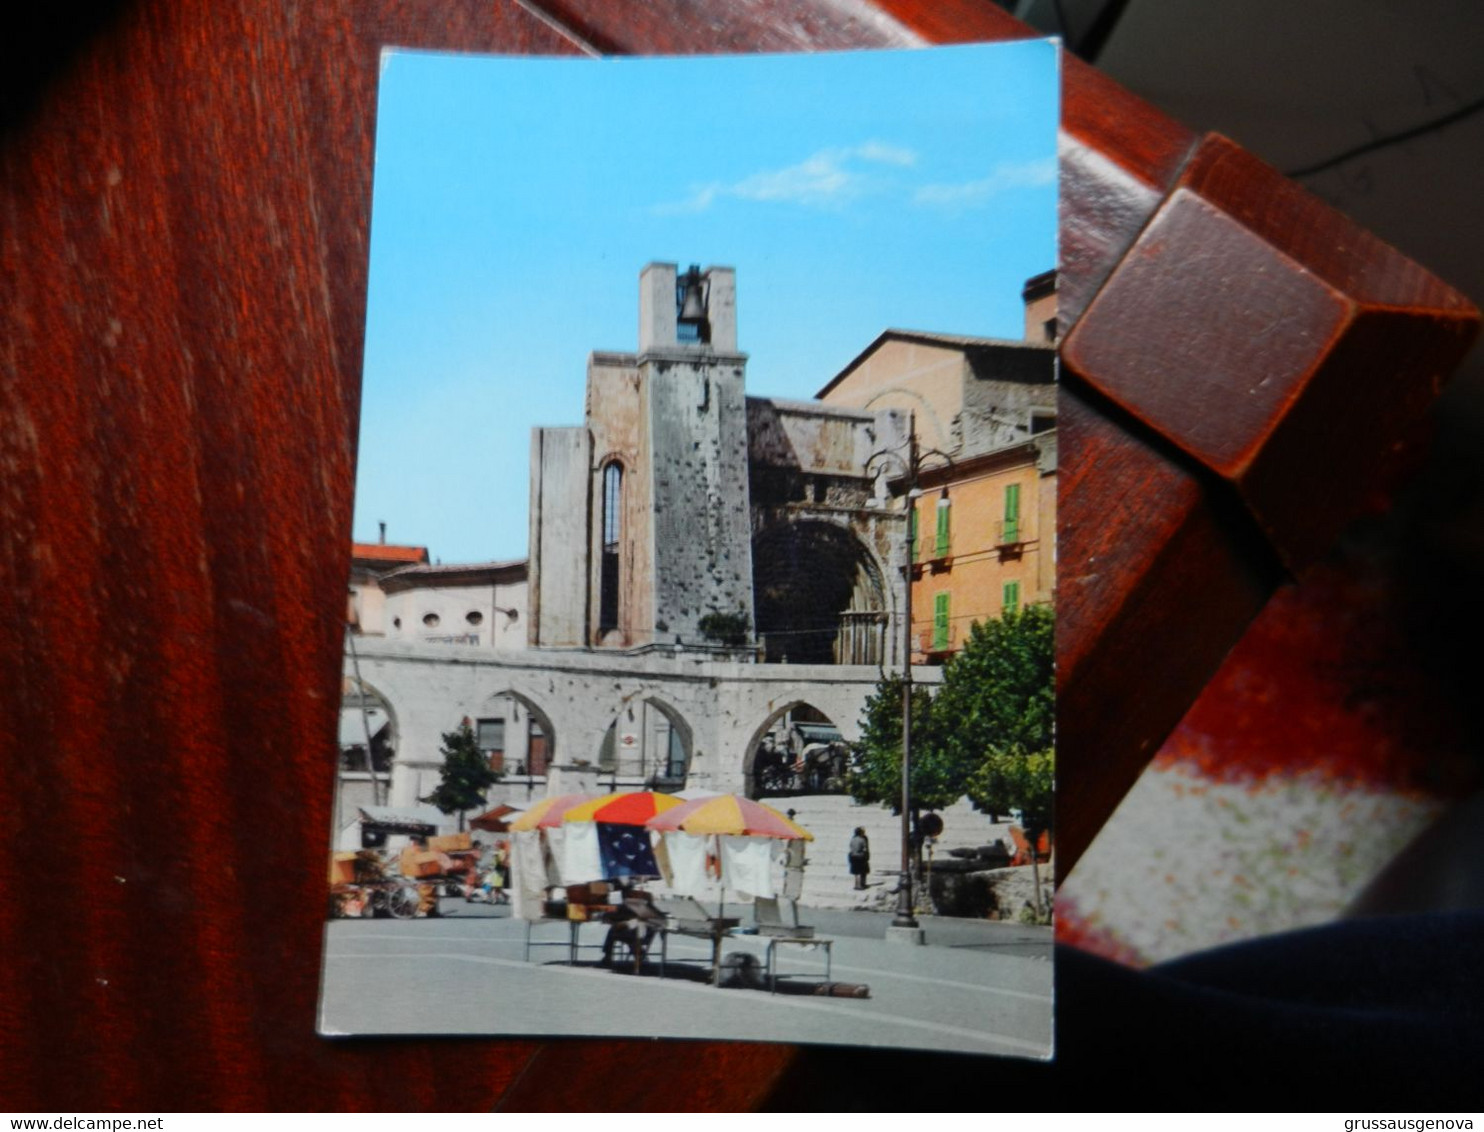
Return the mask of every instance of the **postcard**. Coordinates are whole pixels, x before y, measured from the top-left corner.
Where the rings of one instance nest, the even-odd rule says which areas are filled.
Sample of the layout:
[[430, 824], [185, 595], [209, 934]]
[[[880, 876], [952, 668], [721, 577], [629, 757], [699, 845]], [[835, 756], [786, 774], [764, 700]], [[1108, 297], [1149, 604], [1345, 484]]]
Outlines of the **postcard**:
[[379, 96], [364, 380], [323, 972], [320, 1031], [327, 1036], [447, 1034], [631, 1036], [867, 1045], [1047, 1058], [1053, 1051], [1052, 909], [1055, 533], [1058, 46], [1051, 40], [904, 51], [704, 58], [513, 58], [388, 51]]

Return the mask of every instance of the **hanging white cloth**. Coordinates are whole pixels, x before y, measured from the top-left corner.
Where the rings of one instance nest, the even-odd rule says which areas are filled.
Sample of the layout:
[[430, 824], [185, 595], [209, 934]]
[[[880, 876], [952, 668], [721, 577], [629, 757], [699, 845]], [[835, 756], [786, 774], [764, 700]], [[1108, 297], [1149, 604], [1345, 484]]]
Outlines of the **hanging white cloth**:
[[756, 898], [772, 899], [777, 896], [773, 876], [773, 861], [776, 839], [770, 838], [735, 836], [723, 836], [719, 838], [723, 883], [727, 891], [744, 900]]
[[540, 831], [512, 832], [510, 843], [510, 891], [513, 916], [520, 919], [541, 920], [547, 878], [546, 851]]
[[670, 887], [675, 894], [713, 900], [717, 894], [717, 882], [707, 867], [713, 839], [708, 835], [695, 835], [682, 832], [667, 832], [662, 834], [661, 841], [671, 872]]
[[674, 873], [663, 834], [652, 837], [654, 858], [661, 874], [661, 882], [663, 886], [673, 890], [674, 880]]
[[797, 839], [788, 842], [784, 854], [784, 873], [782, 885], [783, 898], [796, 902], [802, 897], [805, 862], [805, 840]]
[[562, 883], [572, 885], [605, 879], [601, 857], [597, 825], [592, 822], [573, 822], [563, 826], [559, 865]]

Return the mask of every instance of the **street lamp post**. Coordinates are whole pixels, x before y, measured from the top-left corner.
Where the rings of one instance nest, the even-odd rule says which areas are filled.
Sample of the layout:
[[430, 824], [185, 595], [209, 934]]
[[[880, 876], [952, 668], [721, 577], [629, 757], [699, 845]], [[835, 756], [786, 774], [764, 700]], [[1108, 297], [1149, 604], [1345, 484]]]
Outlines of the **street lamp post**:
[[[904, 541], [902, 575], [903, 579], [902, 632], [902, 720], [900, 873], [896, 912], [887, 934], [887, 938], [917, 943], [923, 942], [922, 932], [914, 913], [912, 870], [912, 807], [910, 782], [912, 745], [911, 711], [912, 703], [912, 563], [911, 513], [920, 495], [918, 480], [923, 453], [918, 448], [915, 430], [915, 415], [909, 413], [907, 451], [906, 457], [897, 452], [882, 452], [875, 455], [893, 458], [902, 464], [906, 489], [909, 535]], [[948, 456], [934, 449], [933, 454], [950, 464]]]
[[[912, 731], [911, 726], [912, 684], [912, 538], [904, 539], [903, 592], [903, 652], [901, 819], [901, 869], [896, 912], [891, 927], [916, 930], [919, 926], [915, 917], [912, 887], [910, 776]], [[909, 487], [906, 497], [909, 516], [919, 495], [916, 485], [917, 459], [915, 437], [910, 438]], [[909, 518], [909, 532], [913, 521]]]

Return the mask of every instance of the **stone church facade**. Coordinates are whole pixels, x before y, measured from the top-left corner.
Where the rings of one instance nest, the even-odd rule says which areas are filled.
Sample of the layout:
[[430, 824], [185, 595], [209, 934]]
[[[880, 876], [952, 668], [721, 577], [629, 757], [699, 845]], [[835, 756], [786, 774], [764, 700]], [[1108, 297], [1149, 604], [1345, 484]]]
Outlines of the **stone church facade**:
[[535, 429], [531, 463], [529, 644], [532, 648], [663, 649], [720, 652], [740, 660], [878, 664], [892, 661], [890, 623], [905, 534], [904, 516], [887, 499], [878, 456], [906, 450], [908, 414], [746, 397], [746, 357], [737, 347], [735, 272], [723, 266], [679, 272], [673, 264], [654, 263], [641, 273], [639, 342], [636, 353], [595, 352], [589, 357], [585, 421], [576, 427]]
[[[756, 792], [753, 765], [759, 749], [799, 721], [832, 722], [846, 741], [857, 737], [862, 709], [883, 671], [901, 664], [907, 520], [888, 485], [907, 446], [910, 417], [906, 412], [747, 397], [746, 355], [737, 349], [736, 276], [730, 267], [690, 268], [655, 262], [640, 273], [638, 348], [632, 353], [594, 351], [588, 359], [585, 419], [578, 425], [532, 431], [529, 557], [523, 598], [503, 598], [491, 612], [506, 632], [469, 644], [362, 631], [356, 638], [356, 704], [375, 703], [384, 718], [385, 780], [367, 768], [340, 793], [408, 808], [430, 792], [439, 778], [441, 736], [467, 717], [508, 777], [491, 795], [519, 803], [553, 789], [649, 786]], [[428, 622], [417, 602], [424, 591], [462, 610], [446, 567], [438, 579], [425, 565], [392, 572], [379, 582], [404, 608], [404, 627]], [[485, 575], [470, 569], [469, 614]], [[516, 648], [506, 620], [524, 624], [524, 648]], [[347, 826], [355, 809], [341, 802], [339, 822]]]

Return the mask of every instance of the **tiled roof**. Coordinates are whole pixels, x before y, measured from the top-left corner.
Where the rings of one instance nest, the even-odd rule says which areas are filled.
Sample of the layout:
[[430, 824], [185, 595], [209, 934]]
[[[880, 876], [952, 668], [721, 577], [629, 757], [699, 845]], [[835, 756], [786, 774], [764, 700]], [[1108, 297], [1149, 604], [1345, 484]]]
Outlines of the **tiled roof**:
[[840, 371], [815, 396], [821, 399], [889, 339], [921, 342], [931, 345], [940, 345], [970, 351], [1005, 348], [1047, 351], [1053, 349], [1049, 344], [1018, 339], [1014, 340], [998, 339], [967, 335], [900, 329], [887, 329]]
[[353, 542], [352, 548], [353, 558], [388, 563], [426, 563], [429, 558], [427, 547], [394, 545], [379, 543], [365, 543]]
[[437, 565], [420, 564], [403, 567], [381, 577], [380, 584], [387, 594], [425, 587], [432, 588], [503, 584], [517, 584], [527, 579], [527, 559], [517, 559], [480, 563]]

